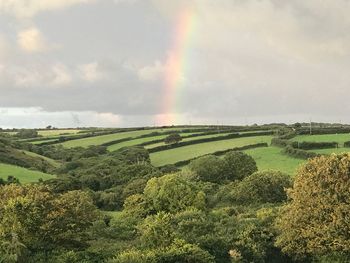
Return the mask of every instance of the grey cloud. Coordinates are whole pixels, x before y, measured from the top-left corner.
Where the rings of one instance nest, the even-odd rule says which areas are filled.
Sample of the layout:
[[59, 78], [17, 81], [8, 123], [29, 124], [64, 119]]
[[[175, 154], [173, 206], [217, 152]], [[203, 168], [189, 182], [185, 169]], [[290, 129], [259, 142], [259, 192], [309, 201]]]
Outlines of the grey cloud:
[[30, 26], [37, 28], [49, 43], [56, 44], [61, 47], [43, 53], [25, 54], [15, 45], [17, 32], [25, 29], [22, 23], [12, 18], [1, 18], [0, 37], [0, 79], [0, 107], [40, 107], [46, 112], [71, 112], [110, 113], [118, 118], [123, 125], [148, 125], [154, 122], [155, 116], [163, 113], [161, 107], [164, 94], [164, 78], [167, 56], [172, 46], [174, 28], [177, 15], [183, 8], [191, 8], [195, 24], [192, 40], [182, 58], [187, 67], [183, 73], [185, 80], [176, 92], [179, 107], [172, 113], [182, 115], [185, 120], [207, 122], [219, 119], [229, 122], [248, 120], [271, 120], [273, 115], [280, 120], [285, 116], [292, 120], [314, 116], [321, 119], [337, 116], [350, 120], [345, 113], [349, 108], [347, 98], [350, 94], [348, 87], [350, 80], [349, 71], [350, 40], [348, 36], [350, 3], [342, 0], [327, 1], [315, 0], [305, 1], [249, 0], [245, 1], [217, 0], [170, 1], [165, 0], [125, 1], [108, 0], [70, 6], [55, 12], [39, 11], [31, 18]]

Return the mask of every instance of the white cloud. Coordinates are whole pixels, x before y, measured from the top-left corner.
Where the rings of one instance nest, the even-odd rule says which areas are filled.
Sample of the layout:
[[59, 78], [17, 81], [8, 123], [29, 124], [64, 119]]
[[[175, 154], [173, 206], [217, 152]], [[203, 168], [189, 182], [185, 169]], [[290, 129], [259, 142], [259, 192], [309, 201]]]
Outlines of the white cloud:
[[30, 53], [35, 52], [41, 52], [47, 50], [48, 50], [48, 46], [47, 42], [41, 32], [36, 28], [32, 27], [25, 30], [21, 31], [17, 34], [17, 43], [21, 49], [25, 51]]
[[47, 67], [30, 67], [32, 68], [24, 67], [15, 67], [7, 70], [7, 75], [8, 73], [10, 79], [14, 82], [15, 86], [23, 88], [54, 87], [61, 87], [69, 85], [72, 81], [72, 77], [69, 72], [67, 68], [64, 64], [60, 63], [56, 63]]
[[72, 78], [68, 71], [68, 70], [64, 64], [59, 63], [52, 66], [52, 71], [53, 77], [51, 81], [50, 85], [55, 86], [65, 86], [71, 83], [72, 82]]
[[164, 65], [159, 61], [157, 60], [151, 65], [146, 66], [139, 69], [138, 71], [138, 75], [141, 80], [148, 81], [154, 81], [159, 80], [164, 73], [165, 69]]
[[32, 17], [41, 12], [57, 10], [63, 9], [71, 6], [84, 3], [92, 2], [96, 0], [0, 0], [0, 12], [6, 13], [15, 16], [19, 18], [28, 18]]
[[86, 64], [85, 64], [78, 66], [78, 71], [82, 79], [88, 82], [95, 82], [103, 78], [104, 76], [104, 74], [100, 71], [98, 62], [94, 62]]

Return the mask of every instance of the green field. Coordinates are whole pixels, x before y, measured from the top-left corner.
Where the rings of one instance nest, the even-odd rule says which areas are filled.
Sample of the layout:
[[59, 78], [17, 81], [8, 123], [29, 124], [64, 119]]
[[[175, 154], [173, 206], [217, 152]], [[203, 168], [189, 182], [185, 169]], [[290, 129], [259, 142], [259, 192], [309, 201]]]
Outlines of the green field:
[[29, 156], [30, 156], [42, 159], [46, 161], [54, 167], [58, 168], [61, 164], [57, 161], [52, 159], [45, 156], [40, 155], [29, 151], [22, 151]]
[[153, 153], [150, 155], [152, 164], [158, 166], [175, 163], [179, 161], [190, 159], [203, 155], [212, 153], [217, 151], [240, 147], [251, 144], [262, 143], [270, 143], [272, 136], [256, 136], [254, 137], [248, 137], [225, 140], [210, 142], [203, 143], [191, 145]]
[[12, 165], [4, 164], [0, 163], [0, 178], [7, 179], [9, 175], [10, 176], [13, 176], [17, 178], [20, 182], [24, 184], [33, 182], [37, 182], [40, 178], [44, 180], [55, 178], [55, 176], [37, 171], [31, 170], [24, 168]]
[[281, 153], [282, 149], [277, 147], [267, 147], [265, 148], [259, 148], [247, 150], [245, 152], [254, 158], [257, 164], [259, 170], [269, 170], [269, 169], [282, 171], [291, 175], [295, 175], [296, 169], [303, 163], [307, 160], [298, 159], [290, 157]]
[[341, 145], [338, 146], [343, 146], [344, 142], [346, 141], [350, 141], [350, 134], [325, 134], [323, 135], [299, 135], [292, 139], [293, 141], [304, 142], [302, 141], [313, 142], [337, 142]]
[[[157, 136], [147, 137], [143, 138], [135, 139], [123, 142], [109, 146], [108, 147], [107, 149], [110, 151], [114, 151], [120, 149], [124, 147], [128, 147], [138, 145], [145, 142], [149, 142], [149, 141], [165, 139], [168, 135], [159, 135]], [[193, 134], [191, 133], [180, 133], [181, 137], [182, 136]], [[160, 143], [152, 144], [151, 146], [160, 144], [163, 145], [164, 143], [162, 142]], [[147, 146], [144, 147], [147, 148]]]
[[62, 135], [67, 134], [71, 135], [76, 134], [81, 130], [77, 129], [61, 129], [63, 130], [58, 129], [56, 130], [42, 130], [38, 131], [38, 134], [44, 137], [49, 137]]
[[[186, 138], [183, 138], [181, 142], [191, 141], [193, 140], [209, 138], [221, 136], [227, 135], [230, 133], [223, 133], [219, 134], [215, 134], [199, 136]], [[154, 148], [160, 146], [164, 146], [165, 144], [164, 142], [161, 142], [157, 143], [145, 146], [146, 149], [149, 149]], [[187, 135], [189, 135], [188, 133]]]
[[66, 148], [79, 147], [87, 147], [93, 145], [99, 145], [113, 141], [130, 137], [134, 138], [143, 135], [149, 134], [153, 132], [163, 132], [182, 129], [183, 128], [169, 128], [167, 129], [154, 129], [142, 130], [126, 132], [121, 132], [112, 134], [97, 136], [86, 138], [68, 141], [61, 144]]

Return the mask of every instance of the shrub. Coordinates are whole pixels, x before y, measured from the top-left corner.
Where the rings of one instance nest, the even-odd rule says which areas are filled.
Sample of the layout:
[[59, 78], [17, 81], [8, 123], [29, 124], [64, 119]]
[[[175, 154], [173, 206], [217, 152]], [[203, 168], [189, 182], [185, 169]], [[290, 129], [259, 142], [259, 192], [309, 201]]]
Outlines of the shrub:
[[231, 181], [236, 180], [241, 180], [247, 176], [257, 171], [257, 166], [255, 160], [249, 155], [243, 152], [236, 151], [232, 151], [225, 154], [223, 159], [224, 163], [224, 167], [225, 177], [226, 179]]
[[232, 192], [232, 196], [235, 201], [244, 204], [276, 203], [286, 201], [287, 197], [285, 192], [285, 188], [289, 188], [291, 185], [291, 181], [290, 176], [281, 172], [277, 171], [265, 171], [261, 172], [256, 172], [250, 175], [245, 178], [235, 186]]

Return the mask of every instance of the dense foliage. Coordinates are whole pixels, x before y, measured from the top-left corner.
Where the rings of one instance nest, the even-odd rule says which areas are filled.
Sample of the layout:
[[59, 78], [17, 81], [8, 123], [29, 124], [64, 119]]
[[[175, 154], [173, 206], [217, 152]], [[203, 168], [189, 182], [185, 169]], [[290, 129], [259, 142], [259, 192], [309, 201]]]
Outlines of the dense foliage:
[[[256, 163], [252, 157], [240, 151], [222, 151], [219, 156], [208, 155], [189, 161], [189, 165], [180, 169], [170, 165], [159, 168], [152, 166], [148, 151], [142, 147], [127, 147], [114, 152], [108, 152], [105, 146], [80, 147], [68, 149], [53, 145], [39, 146], [11, 141], [7, 138], [2, 138], [0, 152], [9, 159], [27, 160], [34, 169], [39, 157], [29, 157], [24, 150], [35, 152], [63, 164], [55, 170], [58, 178], [30, 185], [22, 185], [13, 177], [0, 181], [0, 262], [22, 262], [85, 263], [89, 262], [126, 263], [187, 263], [277, 262], [350, 262], [349, 218], [350, 188], [350, 154], [313, 158], [297, 172], [294, 183], [291, 177], [278, 171], [258, 171]], [[276, 139], [288, 154], [303, 155], [307, 158], [315, 155], [298, 148], [290, 141], [305, 124], [281, 127], [277, 124]]]
[[341, 262], [347, 262], [349, 258], [350, 245], [350, 240], [348, 235], [350, 227], [349, 223], [350, 209], [349, 205], [350, 201], [350, 154], [343, 154], [341, 155], [322, 156], [309, 161], [306, 165], [301, 168], [295, 181], [293, 189], [289, 190], [289, 195], [292, 200], [289, 204], [285, 206], [281, 215], [278, 221], [278, 227], [281, 233], [277, 242], [284, 252], [299, 258], [304, 258], [310, 256], [328, 256], [333, 254], [338, 257], [341, 255], [345, 260]]

